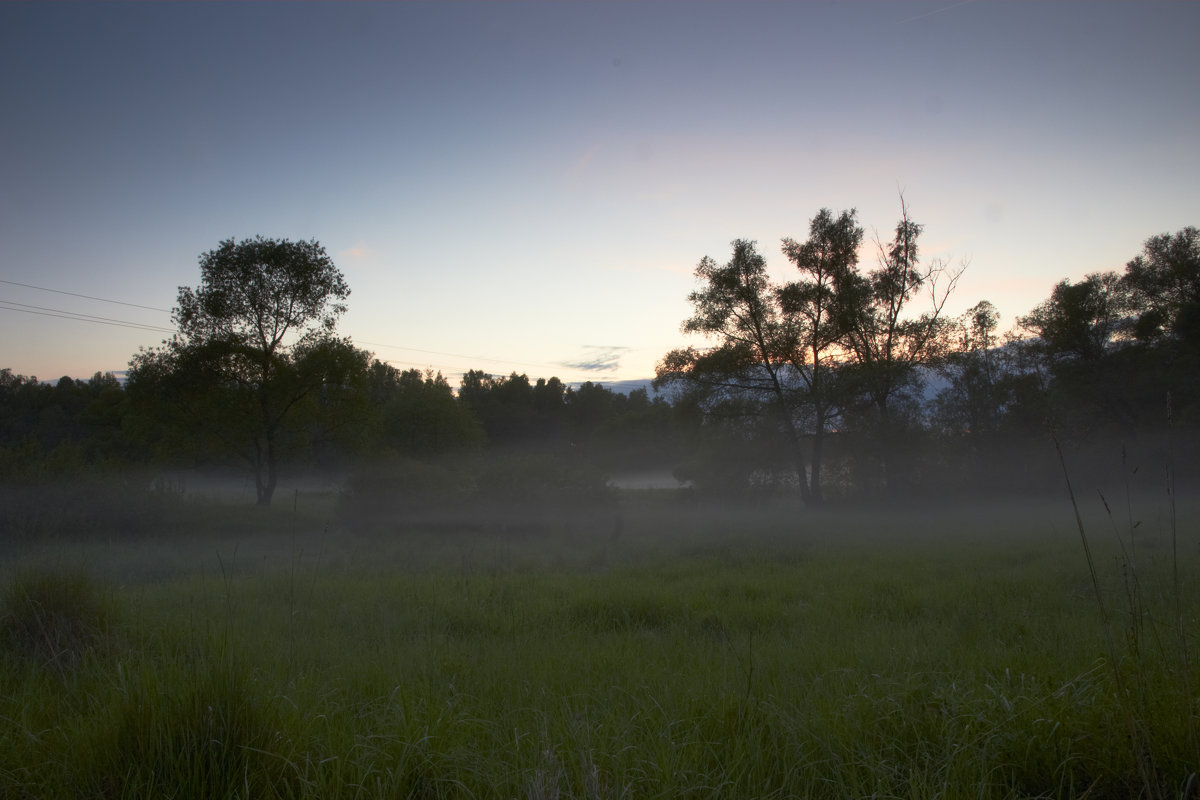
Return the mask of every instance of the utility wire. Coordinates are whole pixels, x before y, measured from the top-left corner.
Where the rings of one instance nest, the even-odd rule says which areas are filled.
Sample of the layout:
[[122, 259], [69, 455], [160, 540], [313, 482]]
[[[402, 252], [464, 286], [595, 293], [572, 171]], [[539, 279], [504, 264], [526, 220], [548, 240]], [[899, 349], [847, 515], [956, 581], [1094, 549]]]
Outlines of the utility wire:
[[8, 280], [0, 279], [0, 283], [48, 292], [121, 305], [139, 308], [165, 313], [171, 313], [170, 310], [121, 301], [103, 298], [28, 284]]
[[[390, 344], [359, 340], [359, 344], [462, 359], [477, 362], [485, 362], [539, 368], [563, 368], [562, 364], [535, 363], [413, 348]], [[172, 313], [166, 309], [104, 298], [13, 281], [0, 279], [0, 283], [86, 299], [166, 313]], [[48, 316], [61, 315], [69, 315], [62, 318], [81, 319], [92, 316], [59, 310], [26, 305], [12, 301], [0, 301], [0, 303], [9, 303], [31, 309], [38, 309]], [[94, 321], [104, 320], [109, 324], [137, 327], [170, 333], [175, 330], [99, 317], [93, 317]]]
[[133, 329], [169, 333], [174, 333], [173, 329], [121, 320], [86, 315], [17, 303], [0, 299], [0, 310], [6, 310], [51, 317]]
[[[4, 300], [0, 300], [0, 310], [5, 310], [104, 325], [165, 333], [175, 333], [174, 329], [122, 320], [79, 313]], [[561, 370], [565, 369], [574, 372], [589, 372], [561, 363], [538, 363], [421, 349], [386, 343], [358, 340], [358, 344], [433, 355], [475, 362], [484, 362], [541, 369]], [[68, 296], [164, 313], [172, 313], [166, 309], [45, 287], [0, 278], [0, 284], [15, 286]], [[467, 371], [428, 364], [423, 365], [405, 361], [382, 359], [386, 363], [428, 368], [436, 368], [450, 375], [463, 375]], [[614, 381], [624, 379], [611, 375], [601, 376], [596, 379]]]

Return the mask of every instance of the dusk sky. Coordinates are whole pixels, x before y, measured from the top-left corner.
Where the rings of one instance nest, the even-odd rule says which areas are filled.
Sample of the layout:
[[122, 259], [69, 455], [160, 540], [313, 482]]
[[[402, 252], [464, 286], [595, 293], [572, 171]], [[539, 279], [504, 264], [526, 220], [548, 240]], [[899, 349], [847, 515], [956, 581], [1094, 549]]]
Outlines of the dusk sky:
[[968, 2], [701, 3], [2, 3], [0, 14], [0, 366], [44, 379], [123, 370], [139, 346], [155, 346], [169, 334], [178, 287], [199, 283], [198, 256], [228, 238], [318, 239], [353, 289], [339, 331], [395, 366], [439, 369], [455, 384], [467, 368], [604, 382], [651, 377], [662, 354], [689, 341], [680, 332], [696, 264], [707, 254], [724, 263], [734, 238], [756, 239], [778, 279], [791, 277], [779, 239], [802, 239], [819, 208], [857, 208], [862, 224], [886, 241], [899, 215], [899, 189], [924, 230], [923, 255], [971, 262], [948, 309], [957, 314], [985, 298], [999, 308], [1005, 330], [1067, 278], [1124, 267], [1148, 237], [1200, 222], [1200, 3]]

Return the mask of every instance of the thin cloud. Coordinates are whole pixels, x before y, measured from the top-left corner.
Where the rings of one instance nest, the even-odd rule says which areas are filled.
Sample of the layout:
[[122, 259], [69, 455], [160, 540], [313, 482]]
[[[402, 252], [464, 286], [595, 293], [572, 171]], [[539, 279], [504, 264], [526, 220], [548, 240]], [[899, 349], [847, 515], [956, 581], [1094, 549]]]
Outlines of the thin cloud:
[[562, 362], [561, 366], [585, 372], [610, 373], [619, 371], [622, 357], [632, 348], [620, 346], [584, 346], [585, 352], [580, 360], [569, 362]]
[[341, 251], [337, 254], [341, 257], [354, 260], [365, 260], [373, 258], [377, 255], [376, 251], [368, 247], [361, 240], [351, 247]]

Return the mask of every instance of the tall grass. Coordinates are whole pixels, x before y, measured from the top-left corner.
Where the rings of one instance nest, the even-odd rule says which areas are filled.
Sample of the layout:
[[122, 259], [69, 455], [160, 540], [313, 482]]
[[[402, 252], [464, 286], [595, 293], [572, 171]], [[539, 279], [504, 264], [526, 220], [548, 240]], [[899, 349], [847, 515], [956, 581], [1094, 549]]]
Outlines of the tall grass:
[[107, 601], [86, 573], [80, 570], [58, 573], [28, 568], [11, 577], [0, 592], [0, 652], [6, 657], [63, 678], [92, 657], [110, 648], [111, 610]]
[[[1118, 542], [1090, 542], [1096, 570], [1081, 568], [1071, 514], [931, 513], [902, 522], [882, 513], [779, 518], [754, 509], [687, 512], [661, 506], [625, 509], [621, 539], [549, 531], [533, 536], [413, 531], [402, 537], [321, 539], [319, 526], [268, 536], [207, 540], [208, 555], [176, 573], [107, 571], [97, 554], [127, 567], [146, 542], [86, 551], [114, 606], [101, 638], [122, 646], [94, 648], [85, 666], [64, 674], [9, 656], [0, 675], [0, 797], [437, 797], [441, 798], [846, 797], [974, 798], [1183, 796], [1197, 762], [1195, 684], [1182, 684], [1173, 650], [1142, 646], [1137, 664], [1122, 656], [1123, 681], [1140, 699], [1132, 707], [1114, 687], [1113, 659], [1096, 623], [1096, 588], [1108, 605], [1127, 590], [1120, 573], [1102, 568], [1125, 557]], [[1137, 528], [1137, 578], [1146, 614], [1175, 601], [1149, 589], [1172, 581], [1169, 532]], [[1186, 581], [1200, 554], [1181, 545], [1179, 611], [1192, 620], [1200, 608]], [[1080, 506], [1085, 527], [1105, 518]], [[1140, 739], [1127, 735], [1131, 707]], [[1143, 769], [1142, 750], [1153, 755], [1153, 772]]]
[[[1098, 495], [1113, 531], [1123, 588], [1120, 598], [1124, 603], [1125, 635], [1122, 643], [1115, 632], [1113, 615], [1106, 600], [1088, 533], [1060, 440], [1052, 431], [1052, 438], [1065, 480], [1089, 574], [1108, 656], [1107, 669], [1126, 728], [1126, 742], [1139, 771], [1141, 794], [1147, 797], [1189, 796], [1195, 786], [1200, 762], [1200, 710], [1197, 690], [1200, 686], [1189, 659], [1189, 642], [1184, 623], [1184, 604], [1177, 522], [1176, 494], [1171, 462], [1166, 468], [1166, 494], [1169, 508], [1170, 584], [1157, 577], [1168, 590], [1150, 598], [1139, 565], [1136, 546], [1141, 522], [1134, 517], [1130, 480], [1138, 468], [1129, 466], [1125, 449], [1121, 449], [1126, 508], [1125, 531], [1118, 522], [1103, 491]], [[1164, 729], [1169, 730], [1193, 757], [1182, 788], [1170, 792], [1161, 764], [1172, 757], [1160, 752], [1158, 741]]]

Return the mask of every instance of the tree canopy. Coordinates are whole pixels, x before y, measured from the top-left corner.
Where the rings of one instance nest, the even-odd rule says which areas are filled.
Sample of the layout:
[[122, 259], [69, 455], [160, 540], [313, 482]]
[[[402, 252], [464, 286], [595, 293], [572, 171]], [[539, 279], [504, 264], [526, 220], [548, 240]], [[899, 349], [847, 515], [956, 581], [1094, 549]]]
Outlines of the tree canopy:
[[[701, 391], [728, 411], [743, 399], [759, 397], [778, 421], [806, 502], [819, 503], [823, 500], [822, 471], [825, 438], [835, 423], [844, 429], [852, 411], [859, 428], [871, 427], [886, 485], [894, 481], [890, 467], [894, 449], [891, 444], [895, 398], [905, 388], [920, 382], [916, 367], [934, 363], [947, 349], [951, 324], [941, 312], [962, 271], [938, 260], [924, 264], [919, 260], [917, 239], [923, 228], [912, 220], [901, 196], [901, 217], [892, 243], [879, 245], [879, 268], [865, 275], [858, 268], [858, 250], [864, 236], [853, 209], [836, 215], [824, 208], [810, 221], [808, 239], [802, 243], [784, 238], [781, 249], [800, 274], [796, 280], [780, 285], [769, 279], [765, 259], [750, 240], [734, 240], [732, 259], [722, 266], [706, 256], [694, 271], [701, 288], [688, 295], [695, 312], [681, 327], [685, 333], [699, 333], [715, 344], [705, 351], [692, 347], [669, 352], [657, 367], [658, 383], [684, 385]], [[910, 313], [911, 302], [922, 288], [929, 292], [931, 307], [917, 316]], [[752, 414], [761, 406], [741, 404]]]
[[320, 243], [257, 238], [239, 241], [230, 239], [200, 256], [201, 282], [197, 288], [180, 287], [173, 317], [179, 331], [160, 347], [140, 352], [131, 362], [130, 383], [144, 395], [152, 392], [189, 422], [193, 438], [220, 439], [222, 446], [239, 454], [254, 472], [258, 503], [269, 504], [276, 487], [287, 422], [295, 417], [300, 403], [320, 386], [343, 384], [350, 373], [365, 369], [364, 359], [349, 342], [333, 335], [351, 289]]

